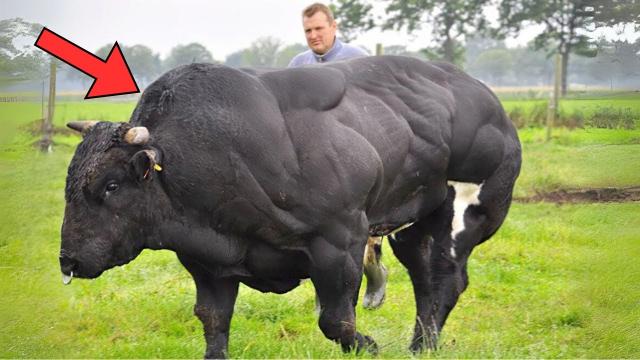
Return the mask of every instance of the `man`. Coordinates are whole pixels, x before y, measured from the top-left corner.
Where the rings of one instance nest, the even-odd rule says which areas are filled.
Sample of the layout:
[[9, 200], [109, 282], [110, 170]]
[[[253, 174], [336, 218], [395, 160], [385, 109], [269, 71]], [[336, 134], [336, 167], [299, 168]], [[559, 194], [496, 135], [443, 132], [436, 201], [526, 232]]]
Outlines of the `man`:
[[[302, 15], [304, 32], [309, 50], [299, 54], [292, 59], [287, 67], [297, 67], [310, 64], [316, 64], [368, 56], [363, 49], [341, 42], [336, 36], [337, 24], [330, 9], [325, 4], [315, 3], [303, 9]], [[363, 302], [363, 307], [373, 309], [381, 306], [384, 300], [387, 278], [387, 270], [380, 261], [382, 237], [369, 237], [365, 251], [364, 260], [364, 273], [367, 280], [367, 287]], [[316, 300], [316, 306], [321, 305]]]
[[322, 3], [314, 3], [303, 10], [302, 15], [304, 32], [309, 50], [301, 53], [294, 57], [287, 67], [296, 67], [308, 64], [312, 64], [329, 62], [367, 56], [368, 54], [361, 48], [344, 43], [336, 37], [337, 24], [330, 9]]

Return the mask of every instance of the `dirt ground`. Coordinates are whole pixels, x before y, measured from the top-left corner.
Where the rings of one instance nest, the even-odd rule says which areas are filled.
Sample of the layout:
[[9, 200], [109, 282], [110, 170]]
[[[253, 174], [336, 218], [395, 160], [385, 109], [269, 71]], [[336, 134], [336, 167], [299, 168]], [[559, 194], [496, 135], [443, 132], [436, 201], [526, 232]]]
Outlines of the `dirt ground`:
[[539, 201], [558, 203], [584, 203], [607, 202], [619, 202], [640, 201], [640, 186], [635, 186], [626, 188], [607, 188], [585, 189], [566, 189], [545, 193], [539, 193], [533, 196], [524, 198], [515, 198], [514, 200], [518, 202], [541, 202]]

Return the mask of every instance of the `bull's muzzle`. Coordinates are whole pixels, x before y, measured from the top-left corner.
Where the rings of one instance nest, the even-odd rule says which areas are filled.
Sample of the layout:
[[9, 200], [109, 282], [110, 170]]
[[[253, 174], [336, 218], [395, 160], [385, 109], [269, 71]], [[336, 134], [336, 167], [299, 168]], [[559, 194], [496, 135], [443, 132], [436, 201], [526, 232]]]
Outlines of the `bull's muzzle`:
[[62, 252], [59, 258], [62, 275], [63, 284], [68, 285], [71, 281], [74, 275], [74, 271], [77, 266], [77, 262], [69, 256]]

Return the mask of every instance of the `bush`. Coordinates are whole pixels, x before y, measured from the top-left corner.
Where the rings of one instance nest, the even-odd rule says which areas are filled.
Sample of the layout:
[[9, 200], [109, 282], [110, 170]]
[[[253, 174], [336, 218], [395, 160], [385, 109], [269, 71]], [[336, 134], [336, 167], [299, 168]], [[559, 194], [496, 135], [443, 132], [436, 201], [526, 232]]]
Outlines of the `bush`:
[[[582, 109], [578, 108], [569, 113], [561, 108], [552, 127], [581, 128], [587, 126], [596, 128], [615, 129], [635, 129], [639, 115], [633, 112], [631, 108], [620, 109], [613, 106], [599, 106], [592, 115], [586, 116]], [[517, 129], [526, 128], [537, 128], [546, 126], [548, 111], [548, 101], [538, 101], [526, 112], [524, 108], [520, 106], [513, 107], [507, 114]]]
[[535, 103], [531, 108], [530, 112], [526, 114], [522, 107], [518, 106], [513, 107], [507, 114], [508, 116], [516, 127], [516, 128], [535, 127], [543, 127], [546, 123], [548, 101], [541, 101]]
[[604, 106], [597, 108], [591, 117], [586, 123], [586, 125], [598, 128], [615, 129], [619, 128], [626, 129], [635, 129], [635, 123], [634, 114], [630, 108], [618, 109], [612, 106]]
[[566, 127], [571, 129], [576, 128], [580, 128], [584, 127], [585, 119], [584, 113], [579, 109], [575, 109], [572, 113], [568, 114], [568, 113], [561, 109], [558, 117], [556, 121], [555, 127]]
[[547, 120], [548, 108], [549, 104], [548, 101], [541, 101], [535, 103], [531, 110], [530, 115], [530, 124], [527, 126], [534, 127], [541, 127], [545, 125]]
[[527, 118], [522, 108], [518, 106], [516, 106], [508, 112], [507, 116], [509, 117], [516, 128], [522, 128], [526, 126], [527, 122]]
[[528, 89], [526, 96], [526, 98], [532, 100], [536, 99], [540, 99], [543, 95], [541, 91], [538, 91], [534, 89]]

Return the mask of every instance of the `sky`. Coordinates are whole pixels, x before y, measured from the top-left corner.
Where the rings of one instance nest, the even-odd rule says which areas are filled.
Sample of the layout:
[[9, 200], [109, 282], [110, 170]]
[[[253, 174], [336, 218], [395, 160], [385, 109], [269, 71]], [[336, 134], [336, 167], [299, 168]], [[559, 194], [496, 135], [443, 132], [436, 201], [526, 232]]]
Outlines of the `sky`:
[[[284, 44], [305, 43], [301, 22], [301, 10], [315, 0], [154, 0], [110, 0], [106, 1], [77, 0], [1, 0], [0, 19], [20, 17], [27, 21], [39, 23], [91, 52], [107, 44], [112, 44], [116, 41], [125, 46], [140, 44], [148, 46], [165, 58], [174, 46], [194, 42], [202, 43], [212, 54], [215, 60], [223, 61], [229, 54], [247, 47], [258, 38], [268, 36], [280, 39]], [[387, 45], [407, 45], [410, 50], [417, 50], [426, 47], [430, 38], [427, 29], [415, 35], [408, 35], [404, 32], [390, 31], [382, 32], [374, 30], [358, 38], [354, 43], [374, 51], [376, 42]], [[530, 29], [517, 39], [510, 39], [508, 45], [523, 44], [535, 35], [535, 29]]]

